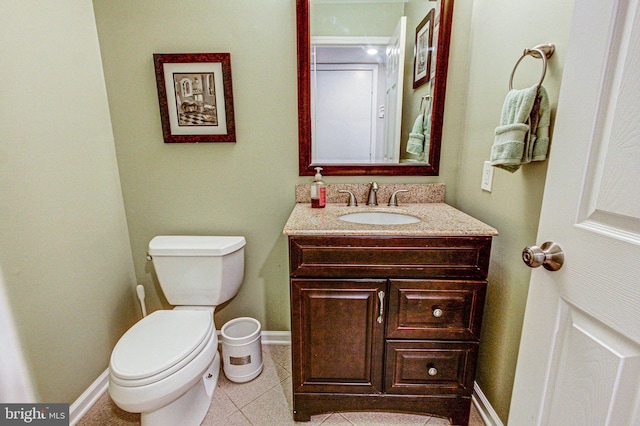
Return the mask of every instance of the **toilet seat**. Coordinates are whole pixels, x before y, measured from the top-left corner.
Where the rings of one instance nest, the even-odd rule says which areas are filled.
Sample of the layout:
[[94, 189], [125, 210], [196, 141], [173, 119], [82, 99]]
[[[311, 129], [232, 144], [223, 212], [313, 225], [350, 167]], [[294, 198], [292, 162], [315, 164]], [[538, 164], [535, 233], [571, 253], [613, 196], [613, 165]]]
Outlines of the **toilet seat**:
[[123, 386], [141, 386], [156, 382], [165, 378], [179, 370], [191, 361], [213, 340], [214, 347], [218, 345], [212, 313], [205, 310], [160, 310], [152, 313], [137, 323], [124, 334], [115, 347], [112, 353], [110, 363], [110, 371], [112, 380], [116, 383]]

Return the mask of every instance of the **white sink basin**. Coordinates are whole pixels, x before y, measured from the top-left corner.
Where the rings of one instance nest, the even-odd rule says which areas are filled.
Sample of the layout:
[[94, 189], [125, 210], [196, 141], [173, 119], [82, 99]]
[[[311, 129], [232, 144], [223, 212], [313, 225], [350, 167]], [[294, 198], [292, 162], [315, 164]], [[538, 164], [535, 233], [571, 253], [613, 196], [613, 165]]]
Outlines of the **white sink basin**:
[[356, 213], [352, 213], [343, 215], [338, 217], [340, 220], [353, 223], [375, 225], [395, 225], [408, 224], [420, 222], [420, 219], [414, 216], [400, 213], [382, 212], [360, 212]]

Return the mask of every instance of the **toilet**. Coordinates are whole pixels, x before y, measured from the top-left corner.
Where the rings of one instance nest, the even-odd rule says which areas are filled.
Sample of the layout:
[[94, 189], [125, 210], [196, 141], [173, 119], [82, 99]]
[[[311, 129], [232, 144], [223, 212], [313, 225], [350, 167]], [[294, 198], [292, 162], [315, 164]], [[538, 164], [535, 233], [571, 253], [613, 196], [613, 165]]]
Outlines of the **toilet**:
[[128, 330], [117, 343], [110, 357], [109, 393], [116, 405], [128, 412], [141, 413], [141, 425], [149, 426], [199, 425], [208, 411], [219, 376], [221, 357], [218, 351], [218, 341], [213, 315], [215, 308], [236, 295], [243, 280], [245, 238], [237, 236], [157, 236], [150, 241], [148, 252], [167, 302], [175, 306], [173, 310], [158, 310], [145, 317]]

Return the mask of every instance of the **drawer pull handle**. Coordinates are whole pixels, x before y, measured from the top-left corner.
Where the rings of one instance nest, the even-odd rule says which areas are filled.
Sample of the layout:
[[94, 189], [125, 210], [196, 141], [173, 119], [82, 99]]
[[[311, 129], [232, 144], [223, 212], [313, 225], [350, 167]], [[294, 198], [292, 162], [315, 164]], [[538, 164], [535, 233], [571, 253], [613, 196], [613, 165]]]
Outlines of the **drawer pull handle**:
[[379, 303], [380, 301], [379, 308], [379, 315], [377, 319], [377, 322], [381, 324], [383, 322], [384, 306], [384, 300], [385, 292], [383, 291], [379, 291], [378, 293]]
[[438, 370], [434, 367], [432, 367], [428, 369], [428, 374], [431, 376], [436, 376], [438, 374]]
[[432, 313], [434, 317], [438, 318], [442, 317], [443, 313], [443, 311], [441, 309], [437, 308], [435, 309], [434, 309]]

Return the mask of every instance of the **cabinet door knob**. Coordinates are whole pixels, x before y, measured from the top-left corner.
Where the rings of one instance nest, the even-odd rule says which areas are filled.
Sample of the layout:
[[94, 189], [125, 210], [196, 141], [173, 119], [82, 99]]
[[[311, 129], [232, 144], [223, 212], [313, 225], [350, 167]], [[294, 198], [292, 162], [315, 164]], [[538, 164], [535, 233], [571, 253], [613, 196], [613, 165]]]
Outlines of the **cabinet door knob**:
[[437, 308], [433, 310], [432, 313], [434, 317], [438, 318], [442, 317], [443, 313], [443, 311], [441, 309]]
[[428, 370], [428, 374], [431, 376], [436, 376], [438, 374], [438, 370], [434, 367], [430, 367]]

